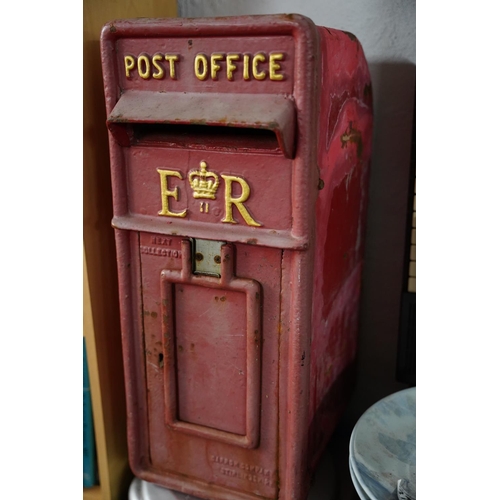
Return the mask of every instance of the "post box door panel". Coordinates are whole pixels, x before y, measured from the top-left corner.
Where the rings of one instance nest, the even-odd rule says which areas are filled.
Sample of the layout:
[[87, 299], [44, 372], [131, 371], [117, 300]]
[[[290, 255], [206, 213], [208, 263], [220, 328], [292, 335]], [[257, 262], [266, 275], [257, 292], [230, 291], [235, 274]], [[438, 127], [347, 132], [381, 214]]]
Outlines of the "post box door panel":
[[190, 241], [182, 238], [142, 232], [139, 236], [142, 296], [142, 306], [148, 399], [149, 453], [152, 468], [162, 474], [177, 474], [271, 498], [275, 497], [277, 490], [278, 369], [281, 272], [282, 250], [242, 244], [226, 245], [222, 247], [221, 277], [192, 274]]

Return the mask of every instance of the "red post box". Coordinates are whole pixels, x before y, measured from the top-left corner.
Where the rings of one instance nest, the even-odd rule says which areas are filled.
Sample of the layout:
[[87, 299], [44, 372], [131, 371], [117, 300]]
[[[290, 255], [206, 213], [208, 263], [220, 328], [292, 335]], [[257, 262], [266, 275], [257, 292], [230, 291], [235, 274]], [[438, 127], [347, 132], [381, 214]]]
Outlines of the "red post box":
[[315, 26], [309, 19], [296, 15], [201, 19], [145, 19], [112, 21], [103, 28], [101, 43], [110, 150], [127, 400], [130, 465], [139, 478], [210, 500], [305, 499], [310, 474], [346, 403], [355, 356], [372, 121], [370, 77], [362, 49], [353, 34]]

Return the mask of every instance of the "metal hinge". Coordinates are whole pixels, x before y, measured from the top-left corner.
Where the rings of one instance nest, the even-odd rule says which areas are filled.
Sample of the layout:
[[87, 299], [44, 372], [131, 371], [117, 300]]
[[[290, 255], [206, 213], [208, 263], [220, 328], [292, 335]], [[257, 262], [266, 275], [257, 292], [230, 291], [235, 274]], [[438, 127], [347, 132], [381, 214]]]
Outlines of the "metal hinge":
[[199, 239], [192, 238], [193, 264], [193, 270], [194, 274], [205, 274], [220, 277], [221, 275], [221, 246], [227, 242]]

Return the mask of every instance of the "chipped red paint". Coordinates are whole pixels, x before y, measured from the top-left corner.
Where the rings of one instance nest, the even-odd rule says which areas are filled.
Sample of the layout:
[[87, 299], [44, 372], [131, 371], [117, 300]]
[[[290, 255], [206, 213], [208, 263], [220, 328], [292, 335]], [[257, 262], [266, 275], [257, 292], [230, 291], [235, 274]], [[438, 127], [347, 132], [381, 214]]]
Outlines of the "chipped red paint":
[[[110, 144], [122, 332], [127, 398], [130, 466], [138, 477], [209, 500], [306, 499], [311, 469], [336, 424], [349, 393], [349, 381], [355, 355], [372, 120], [369, 72], [360, 45], [351, 34], [315, 26], [309, 19], [296, 15], [203, 19], [148, 19], [113, 21], [104, 27], [101, 41], [105, 93]], [[194, 240], [221, 240], [219, 277], [193, 273], [192, 247]], [[200, 53], [215, 71], [203, 80], [195, 75], [194, 57]], [[256, 61], [251, 74], [245, 76], [244, 57]], [[209, 173], [212, 185], [199, 180]], [[230, 64], [240, 65], [230, 73]]]

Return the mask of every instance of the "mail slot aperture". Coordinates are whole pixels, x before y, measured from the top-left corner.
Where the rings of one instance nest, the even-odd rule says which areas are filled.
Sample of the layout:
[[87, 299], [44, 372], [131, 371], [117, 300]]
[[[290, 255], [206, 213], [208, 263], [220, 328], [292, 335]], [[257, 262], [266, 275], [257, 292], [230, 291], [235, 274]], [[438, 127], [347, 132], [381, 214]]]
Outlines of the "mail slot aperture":
[[280, 155], [282, 152], [275, 134], [272, 130], [251, 128], [219, 126], [193, 125], [151, 124], [135, 124], [134, 129], [134, 143], [139, 144], [161, 145], [172, 147], [212, 150], [235, 151], [251, 151], [273, 152]]
[[181, 20], [145, 19], [112, 21], [102, 29], [101, 48], [110, 148], [114, 214], [112, 223], [116, 233], [124, 362], [127, 394], [129, 457], [133, 472], [142, 479], [210, 500], [305, 500], [312, 471], [345, 406], [355, 360], [372, 123], [370, 76], [361, 46], [352, 34], [315, 26], [309, 19], [294, 15]]
[[[257, 97], [252, 94], [218, 94], [191, 93], [173, 94], [160, 92], [130, 91], [123, 94], [108, 118], [109, 130], [120, 132], [115, 134], [121, 144], [126, 146], [135, 141], [122, 132], [117, 127], [125, 125], [167, 124], [178, 125], [198, 125], [267, 131], [274, 133], [283, 154], [290, 159], [294, 156], [296, 116], [293, 100], [283, 95], [261, 95]], [[127, 127], [129, 136], [133, 128]], [[230, 138], [232, 133], [225, 132]]]

